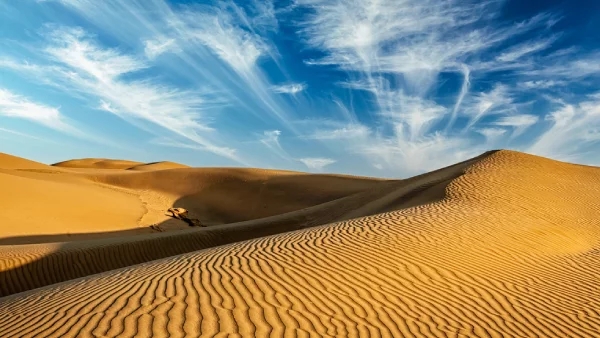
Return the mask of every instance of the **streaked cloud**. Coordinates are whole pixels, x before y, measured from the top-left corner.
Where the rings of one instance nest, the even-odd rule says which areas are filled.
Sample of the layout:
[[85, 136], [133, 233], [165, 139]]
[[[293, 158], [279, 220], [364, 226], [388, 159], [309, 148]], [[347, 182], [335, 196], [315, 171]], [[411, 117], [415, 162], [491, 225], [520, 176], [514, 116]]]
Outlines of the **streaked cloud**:
[[352, 139], [350, 140], [363, 139], [369, 136], [371, 130], [367, 127], [363, 125], [353, 124], [348, 124], [350, 125], [341, 126], [337, 128], [325, 129], [318, 129], [312, 134], [307, 137], [318, 140], [343, 140]]
[[[445, 166], [497, 147], [530, 151], [547, 156], [588, 162], [598, 147], [599, 125], [594, 110], [599, 101], [594, 93], [600, 84], [600, 45], [585, 37], [585, 25], [574, 27], [572, 14], [536, 3], [537, 13], [514, 15], [503, 10], [504, 1], [404, 0], [297, 0], [290, 3], [230, 0], [189, 5], [167, 0], [98, 1], [86, 0], [50, 0], [34, 4], [39, 16], [32, 14], [23, 25], [15, 21], [15, 31], [27, 31], [26, 36], [7, 31], [7, 39], [0, 39], [0, 75], [8, 74], [3, 109], [15, 117], [65, 132], [72, 125], [94, 127], [96, 118], [109, 120], [116, 116], [148, 137], [145, 141], [168, 155], [168, 148], [177, 148], [179, 152], [209, 152], [235, 164], [273, 166], [272, 161], [288, 168], [320, 171], [333, 163], [339, 168], [392, 177], [404, 177]], [[61, 108], [45, 104], [49, 93], [69, 114], [68, 124]], [[12, 13], [20, 11], [21, 1], [2, 4]], [[28, 85], [27, 97], [17, 94]]]
[[75, 129], [66, 122], [66, 118], [62, 115], [58, 108], [49, 106], [35, 102], [27, 98], [4, 89], [0, 88], [0, 116], [23, 119], [27, 120], [61, 131], [69, 133], [78, 133]]
[[169, 52], [174, 52], [180, 50], [176, 43], [174, 39], [158, 38], [157, 39], [144, 41], [145, 46], [144, 51], [146, 55], [149, 59], [153, 59], [164, 53]]
[[276, 85], [271, 87], [272, 91], [279, 94], [287, 94], [294, 95], [305, 90], [306, 88], [306, 84], [302, 83], [290, 83], [292, 84]]
[[556, 101], [557, 109], [546, 116], [545, 121], [549, 126], [535, 141], [530, 147], [525, 150], [535, 154], [559, 159], [567, 161], [583, 161], [588, 153], [592, 151], [600, 142], [600, 138], [596, 137], [600, 128], [600, 95], [590, 95], [587, 99], [576, 104], [572, 104], [558, 101]]
[[522, 134], [528, 128], [538, 122], [539, 118], [535, 115], [523, 114], [517, 115], [510, 115], [501, 117], [497, 120], [493, 122], [493, 125], [507, 127], [513, 127], [514, 129], [513, 136], [517, 136]]
[[336, 162], [335, 160], [328, 158], [300, 158], [299, 161], [303, 163], [309, 170], [313, 170], [318, 172], [322, 171], [325, 167], [330, 165]]
[[279, 130], [270, 130], [268, 131], [264, 131], [260, 138], [259, 137], [259, 142], [264, 145], [274, 153], [280, 157], [289, 161], [293, 158], [284, 150], [279, 141], [279, 138], [282, 132]]
[[198, 144], [208, 151], [238, 161], [242, 161], [232, 148], [218, 145], [214, 140], [214, 128], [210, 127], [203, 115], [204, 110], [213, 106], [219, 102], [197, 91], [181, 90], [156, 82], [151, 79], [123, 80], [124, 75], [132, 74], [149, 67], [144, 61], [116, 50], [102, 47], [88, 34], [80, 28], [60, 27], [51, 31], [48, 35], [48, 45], [44, 50], [55, 64], [45, 68], [46, 75], [65, 91], [75, 91], [99, 100], [100, 109], [116, 115], [130, 122], [143, 121], [162, 128]]

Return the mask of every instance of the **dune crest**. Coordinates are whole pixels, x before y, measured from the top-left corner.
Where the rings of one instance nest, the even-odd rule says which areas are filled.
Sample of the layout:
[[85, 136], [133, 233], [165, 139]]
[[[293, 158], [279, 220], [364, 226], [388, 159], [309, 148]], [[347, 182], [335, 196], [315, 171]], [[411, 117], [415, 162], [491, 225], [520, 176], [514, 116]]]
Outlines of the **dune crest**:
[[144, 165], [144, 163], [140, 162], [124, 160], [107, 159], [99, 158], [85, 158], [83, 159], [79, 159], [69, 160], [53, 164], [51, 165], [56, 167], [71, 168], [76, 168], [99, 169], [127, 169], [135, 166]]
[[[200, 336], [227, 334], [248, 337], [285, 336], [420, 336], [543, 337], [597, 336], [600, 331], [600, 290], [597, 286], [600, 257], [600, 169], [563, 163], [510, 151], [500, 151], [451, 167], [404, 181], [382, 181], [376, 186], [313, 207], [335, 212], [345, 206], [349, 212], [339, 217], [353, 217], [353, 211], [376, 211], [380, 213], [351, 218], [339, 222], [213, 247], [215, 243], [243, 235], [244, 230], [263, 236], [273, 229], [253, 221], [189, 230], [175, 241], [167, 242], [176, 232], [148, 235], [145, 241], [121, 241], [117, 250], [104, 241], [104, 262], [122, 257], [111, 252], [125, 252], [129, 255], [152, 255], [151, 247], [170, 251], [175, 243], [191, 248], [203, 241], [207, 249], [110, 271], [0, 299], [0, 333], [4, 336]], [[0, 251], [4, 263], [8, 257], [23, 257], [28, 248]], [[45, 275], [35, 268], [22, 275], [11, 275], [26, 282]], [[320, 214], [316, 211], [295, 210], [309, 221]], [[91, 251], [73, 261], [86, 262], [82, 257], [95, 257]]]
[[163, 170], [167, 169], [186, 168], [190, 168], [189, 166], [173, 162], [165, 161], [160, 162], [146, 163], [129, 167], [127, 170], [144, 171]]

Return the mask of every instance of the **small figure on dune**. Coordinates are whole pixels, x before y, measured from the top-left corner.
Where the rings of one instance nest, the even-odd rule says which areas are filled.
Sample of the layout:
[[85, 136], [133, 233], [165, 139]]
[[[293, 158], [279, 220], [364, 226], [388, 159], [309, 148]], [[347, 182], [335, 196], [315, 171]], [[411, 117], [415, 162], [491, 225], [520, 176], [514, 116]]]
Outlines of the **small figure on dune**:
[[165, 215], [181, 220], [185, 222], [190, 226], [203, 226], [199, 220], [197, 219], [193, 219], [188, 217], [188, 212], [186, 209], [182, 208], [169, 208], [165, 214]]

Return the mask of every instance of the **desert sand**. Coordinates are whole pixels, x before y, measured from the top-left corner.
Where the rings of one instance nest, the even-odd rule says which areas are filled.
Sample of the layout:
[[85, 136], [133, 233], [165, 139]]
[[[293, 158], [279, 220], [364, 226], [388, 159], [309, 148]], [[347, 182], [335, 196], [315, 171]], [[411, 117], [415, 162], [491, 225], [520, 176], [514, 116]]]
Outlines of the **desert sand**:
[[[600, 168], [575, 165], [511, 151], [496, 151], [443, 169], [404, 180], [388, 180], [338, 175], [319, 175], [273, 170], [222, 168], [191, 168], [170, 162], [148, 163], [100, 159], [72, 160], [49, 166], [4, 154], [0, 155], [0, 222], [0, 337], [226, 336], [263, 337], [271, 336], [504, 337], [508, 336], [531, 337], [600, 337]], [[205, 226], [193, 227], [164, 215], [169, 207], [185, 208]]]

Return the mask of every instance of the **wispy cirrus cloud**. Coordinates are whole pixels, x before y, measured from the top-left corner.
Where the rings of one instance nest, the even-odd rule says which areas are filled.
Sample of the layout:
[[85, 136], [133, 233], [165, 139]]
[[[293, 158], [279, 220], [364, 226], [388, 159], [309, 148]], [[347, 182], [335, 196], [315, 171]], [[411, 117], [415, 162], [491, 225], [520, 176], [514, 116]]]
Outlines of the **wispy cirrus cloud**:
[[[485, 2], [423, 1], [373, 1], [362, 0], [344, 1], [300, 0], [297, 4], [311, 10], [299, 25], [299, 31], [309, 46], [322, 52], [324, 56], [305, 61], [312, 66], [334, 66], [348, 74], [348, 80], [336, 82], [339, 86], [364, 93], [372, 98], [376, 128], [360, 134], [366, 136], [348, 146], [389, 170], [402, 167], [406, 173], [415, 173], [436, 168], [460, 160], [497, 142], [506, 131], [500, 127], [513, 128], [513, 137], [521, 133], [535, 121], [505, 116], [514, 115], [517, 108], [510, 86], [497, 82], [490, 90], [470, 93], [474, 78], [504, 69], [530, 69], [530, 60], [522, 61], [551, 47], [559, 35], [526, 40], [519, 44], [506, 47], [506, 42], [533, 30], [544, 31], [558, 20], [553, 14], [543, 13], [513, 25], [498, 23], [483, 25], [494, 21], [493, 12], [498, 3], [494, 1]], [[463, 79], [452, 108], [439, 103], [430, 96], [442, 73], [453, 73]], [[480, 122], [488, 116], [487, 123], [497, 120], [496, 128], [480, 127]], [[490, 57], [486, 52], [494, 48], [502, 50], [497, 57]], [[474, 138], [477, 133], [486, 135], [486, 143], [482, 144]], [[336, 129], [318, 131], [322, 135], [336, 135]], [[457, 134], [455, 124], [460, 119], [462, 123], [462, 134]]]
[[485, 137], [488, 144], [496, 144], [500, 138], [506, 134], [508, 130], [501, 128], [480, 128], [482, 129], [477, 129], [476, 132], [484, 136]]
[[58, 108], [52, 107], [35, 102], [23, 96], [11, 92], [5, 89], [0, 88], [0, 116], [23, 119], [31, 121], [60, 131], [79, 135], [79, 132], [69, 124], [61, 113]]
[[[217, 144], [214, 128], [208, 125], [208, 119], [204, 117], [204, 111], [221, 103], [199, 91], [177, 89], [150, 79], [125, 80], [123, 76], [132, 74], [150, 67], [145, 61], [117, 50], [100, 46], [93, 37], [80, 28], [62, 27], [54, 27], [47, 35], [46, 47], [42, 50], [47, 56], [51, 64], [12, 68], [18, 70], [30, 71], [35, 75], [42, 75], [56, 86], [66, 92], [76, 92], [88, 98], [95, 98], [100, 101], [99, 108], [135, 124], [148, 123], [185, 138], [200, 145], [207, 151], [238, 161], [242, 161], [235, 153], [235, 149]], [[49, 117], [54, 110], [44, 110]], [[10, 65], [20, 65], [14, 62]]]
[[301, 92], [305, 90], [307, 86], [303, 83], [290, 83], [292, 84], [276, 85], [271, 87], [271, 90], [276, 93], [281, 94], [287, 94], [294, 95]]
[[536, 41], [528, 41], [510, 48], [499, 55], [496, 59], [501, 62], [514, 62], [523, 57], [531, 54], [537, 52], [544, 50], [550, 47], [558, 38], [557, 36], [553, 36], [547, 39], [543, 39]]
[[592, 149], [600, 143], [600, 137], [598, 137], [600, 129], [600, 94], [594, 94], [589, 96], [584, 100], [576, 104], [572, 104], [560, 101], [556, 101], [557, 109], [546, 116], [545, 121], [550, 125], [535, 141], [526, 151], [542, 156], [555, 158], [566, 161], [580, 161], [584, 159]]
[[325, 167], [330, 165], [336, 162], [335, 160], [328, 158], [300, 158], [299, 161], [303, 163], [309, 170], [317, 171], [318, 172], [323, 171]]
[[365, 139], [370, 135], [372, 131], [366, 126], [359, 124], [354, 124], [350, 124], [340, 125], [333, 128], [325, 129], [317, 129], [306, 137], [310, 139], [323, 140], [350, 140]]
[[[27, 42], [1, 40], [0, 71], [12, 71], [11, 77], [29, 77], [29, 82], [73, 99], [64, 106], [73, 108], [75, 100], [87, 111], [71, 118], [106, 112], [155, 135], [150, 144], [211, 153], [247, 165], [246, 157], [261, 157], [295, 168], [303, 166], [319, 172], [335, 161], [337, 167], [357, 162], [380, 175], [394, 177], [411, 175], [445, 166], [493, 148], [508, 148], [579, 159], [596, 150], [599, 131], [593, 107], [598, 98], [588, 94], [600, 84], [599, 51], [595, 43], [576, 44], [586, 36], [563, 29], [574, 20], [560, 21], [566, 13], [541, 10], [529, 17], [504, 11], [504, 1], [406, 0], [296, 0], [291, 3], [229, 0], [196, 4], [167, 0], [49, 0], [36, 4], [40, 10], [39, 35], [30, 34]], [[32, 103], [45, 106], [39, 97], [21, 98]], [[15, 14], [20, 2], [3, 5]], [[84, 28], [65, 26], [65, 17], [76, 23]], [[16, 94], [21, 84], [9, 88]], [[27, 24], [27, 32], [37, 24]], [[302, 157], [293, 154], [302, 149]]]
[[177, 45], [175, 40], [162, 37], [158, 37], [151, 40], [145, 40], [144, 43], [145, 48], [144, 49], [145, 55], [150, 59], [154, 59], [162, 54], [169, 52], [175, 52], [179, 51], [179, 47]]
[[[250, 1], [241, 4], [231, 0], [200, 5], [176, 5], [164, 0], [132, 1], [127, 2], [108, 0], [99, 3], [85, 0], [59, 0], [65, 7], [70, 8], [125, 45], [132, 46], [143, 44], [147, 57], [164, 70], [174, 73], [202, 87], [206, 87], [223, 94], [240, 107], [239, 111], [264, 120], [273, 119], [293, 134], [297, 132], [289, 122], [294, 109], [276, 93], [271, 90], [272, 86], [260, 65], [266, 62], [276, 63], [281, 69], [279, 52], [268, 37], [279, 29], [275, 8], [271, 1]], [[163, 59], [157, 56], [170, 52], [174, 58]]]
[[292, 161], [293, 159], [283, 148], [280, 143], [279, 139], [282, 132], [279, 130], [269, 130], [263, 132], [258, 141], [264, 145], [274, 153], [280, 157], [288, 161]]
[[471, 100], [470, 106], [465, 109], [465, 114], [469, 115], [469, 120], [464, 130], [468, 130], [486, 115], [504, 113], [512, 107], [513, 99], [507, 87], [501, 84], [497, 84], [493, 89], [488, 92], [481, 92], [473, 96]]
[[515, 115], [502, 116], [491, 124], [497, 126], [510, 127], [514, 128], [513, 137], [520, 135], [525, 132], [526, 129], [533, 125], [537, 123], [539, 119], [537, 116], [528, 114], [519, 114]]

